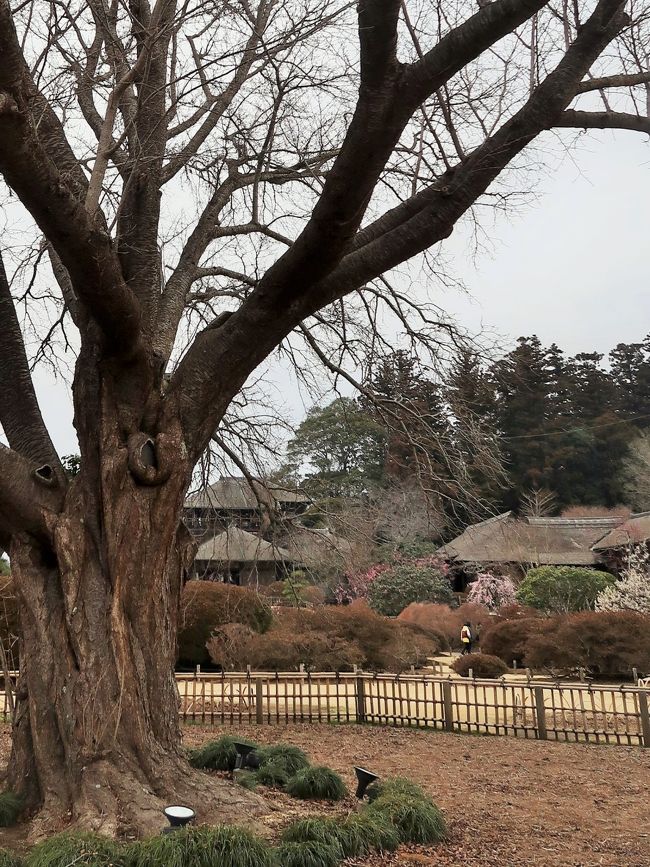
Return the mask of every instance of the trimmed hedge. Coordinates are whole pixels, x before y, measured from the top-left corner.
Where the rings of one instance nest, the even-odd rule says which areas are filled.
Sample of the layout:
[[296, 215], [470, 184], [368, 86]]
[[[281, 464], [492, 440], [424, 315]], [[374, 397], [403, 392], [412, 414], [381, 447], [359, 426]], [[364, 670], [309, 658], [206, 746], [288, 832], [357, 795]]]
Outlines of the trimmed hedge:
[[388, 616], [397, 616], [410, 604], [416, 602], [432, 602], [451, 603], [454, 598], [450, 580], [440, 572], [430, 567], [410, 565], [398, 565], [381, 572], [371, 584], [368, 594], [368, 602], [371, 608], [381, 614]]
[[474, 676], [478, 678], [498, 678], [508, 672], [508, 666], [499, 657], [482, 653], [473, 653], [458, 657], [452, 664], [451, 668], [458, 674], [464, 677], [468, 677], [471, 669]]
[[542, 632], [549, 620], [538, 617], [524, 617], [519, 619], [505, 620], [495, 623], [481, 639], [481, 649], [485, 654], [498, 657], [507, 665], [511, 666], [515, 660], [518, 666], [523, 666], [529, 641], [532, 636]]
[[269, 605], [253, 590], [246, 588], [209, 581], [191, 580], [184, 586], [181, 601], [181, 614], [178, 638], [178, 655], [179, 663], [193, 666], [210, 664], [211, 659], [206, 645], [216, 629], [232, 623], [243, 624], [256, 633], [263, 633], [271, 626], [272, 614]]
[[[326, 670], [349, 671], [356, 665], [370, 670], [399, 671], [426, 664], [427, 659], [447, 648], [447, 641], [441, 634], [412, 623], [402, 623], [379, 615], [362, 605], [349, 606], [324, 606], [314, 610], [287, 608], [275, 615], [270, 630], [264, 634], [249, 634], [238, 648], [239, 659], [232, 663], [240, 669], [249, 664], [255, 669], [297, 671], [302, 663], [309, 670]], [[215, 663], [223, 661], [226, 651], [217, 631], [209, 645]]]

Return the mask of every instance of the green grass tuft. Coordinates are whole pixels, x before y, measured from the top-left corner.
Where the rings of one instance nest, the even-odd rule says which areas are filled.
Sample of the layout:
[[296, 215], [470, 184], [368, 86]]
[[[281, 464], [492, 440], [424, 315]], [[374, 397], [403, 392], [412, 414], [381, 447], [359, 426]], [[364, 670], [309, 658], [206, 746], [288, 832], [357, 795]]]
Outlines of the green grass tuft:
[[277, 745], [261, 747], [255, 751], [260, 760], [261, 767], [271, 763], [284, 769], [288, 777], [291, 777], [300, 771], [307, 768], [310, 765], [308, 757], [304, 751], [297, 747], [283, 744], [277, 744]]
[[344, 858], [344, 854], [339, 844], [335, 841], [328, 842], [313, 840], [298, 842], [287, 842], [280, 845], [275, 851], [275, 864], [279, 867], [337, 867]]
[[262, 765], [254, 775], [257, 782], [266, 786], [278, 788], [284, 788], [289, 780], [289, 775], [284, 767], [272, 761]]
[[13, 792], [8, 791], [0, 793], [0, 827], [8, 827], [15, 824], [20, 813], [23, 807], [23, 802], [22, 798]]
[[[223, 736], [217, 740], [207, 742], [200, 747], [189, 751], [189, 763], [195, 768], [212, 770], [231, 771], [235, 768], [237, 754], [234, 744], [237, 739], [230, 736]], [[236, 741], [243, 743], [252, 743], [248, 741]]]
[[361, 814], [357, 814], [342, 822], [332, 818], [313, 817], [298, 821], [286, 828], [282, 836], [283, 842], [313, 842], [327, 844], [337, 843], [346, 858], [365, 856], [375, 852], [394, 851], [399, 846], [400, 838], [395, 829], [389, 824], [383, 825], [375, 818]]
[[256, 789], [258, 784], [257, 773], [249, 771], [240, 771], [235, 774], [234, 782], [245, 789], [251, 791]]
[[133, 847], [131, 867], [273, 867], [273, 852], [265, 842], [244, 829], [231, 826], [219, 826], [214, 828], [188, 828], [163, 836], [153, 838]]
[[382, 822], [389, 823], [396, 829], [401, 841], [419, 844], [437, 843], [446, 837], [446, 828], [442, 814], [435, 804], [429, 799], [421, 799], [395, 793], [382, 796], [378, 798], [366, 808], [366, 814]]
[[400, 777], [394, 777], [378, 782], [376, 782], [369, 786], [366, 792], [368, 799], [371, 803], [381, 796], [388, 795], [403, 795], [426, 801], [428, 797], [421, 787], [406, 778]]
[[24, 863], [26, 867], [84, 867], [129, 867], [129, 853], [126, 847], [108, 838], [95, 834], [79, 832], [67, 832], [52, 837], [35, 846], [28, 854]]
[[347, 790], [340, 776], [327, 767], [309, 767], [301, 771], [289, 780], [286, 790], [291, 796], [305, 800], [310, 799], [336, 801], [343, 799], [347, 794]]
[[0, 867], [23, 867], [23, 862], [16, 854], [4, 849], [0, 849]]

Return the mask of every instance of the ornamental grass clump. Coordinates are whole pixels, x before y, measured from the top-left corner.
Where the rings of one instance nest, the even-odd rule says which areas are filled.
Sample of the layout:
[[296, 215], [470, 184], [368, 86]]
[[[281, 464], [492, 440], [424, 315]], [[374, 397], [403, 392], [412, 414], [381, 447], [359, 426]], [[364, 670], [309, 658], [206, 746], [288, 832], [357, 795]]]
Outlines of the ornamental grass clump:
[[374, 802], [380, 797], [390, 795], [402, 795], [422, 800], [427, 800], [427, 796], [421, 787], [407, 778], [399, 777], [395, 777], [373, 783], [366, 791], [367, 798], [370, 803]]
[[[189, 751], [188, 756], [190, 764], [195, 768], [208, 770], [231, 771], [235, 768], [237, 757], [237, 752], [234, 746], [236, 739], [230, 736], [225, 735], [216, 740], [208, 742], [196, 749]], [[237, 741], [244, 743], [252, 743], [248, 741]]]
[[299, 748], [291, 745], [281, 744], [261, 747], [255, 750], [260, 762], [260, 769], [270, 764], [283, 769], [289, 778], [300, 771], [307, 768], [310, 764], [309, 759], [305, 752]]
[[0, 827], [8, 827], [15, 824], [23, 807], [23, 802], [22, 798], [13, 792], [9, 791], [0, 793]]
[[333, 842], [339, 843], [345, 858], [366, 856], [373, 852], [394, 851], [400, 843], [399, 836], [393, 827], [382, 823], [372, 816], [363, 813], [353, 815], [342, 822], [335, 819], [315, 817], [297, 821], [287, 828], [282, 835], [283, 842], [306, 842], [311, 841], [327, 844]]
[[285, 768], [279, 762], [271, 761], [262, 765], [254, 774], [255, 781], [262, 785], [274, 788], [284, 788], [287, 784], [290, 778]]
[[0, 867], [23, 867], [23, 862], [16, 854], [4, 849], [0, 849]]
[[347, 790], [341, 777], [332, 770], [326, 767], [309, 767], [299, 772], [289, 780], [286, 790], [291, 796], [305, 800], [318, 800], [339, 801], [347, 795]]
[[444, 819], [440, 811], [434, 803], [428, 798], [423, 799], [397, 793], [379, 796], [367, 809], [369, 814], [379, 821], [389, 823], [395, 828], [402, 842], [421, 844], [427, 844], [439, 842], [446, 837], [446, 829]]
[[281, 844], [275, 851], [275, 867], [338, 867], [344, 856], [341, 847], [335, 839], [329, 842], [310, 840], [301, 842], [289, 842]]
[[244, 829], [232, 826], [219, 826], [214, 828], [202, 827], [196, 828], [188, 827], [172, 833], [150, 839], [133, 847], [132, 854], [131, 867], [274, 867], [273, 851], [265, 842]]
[[[131, 867], [130, 852], [126, 847], [111, 839], [96, 834], [79, 832], [67, 832], [52, 837], [35, 846], [27, 856], [24, 862], [25, 867], [84, 867]], [[166, 867], [176, 866], [165, 862]]]

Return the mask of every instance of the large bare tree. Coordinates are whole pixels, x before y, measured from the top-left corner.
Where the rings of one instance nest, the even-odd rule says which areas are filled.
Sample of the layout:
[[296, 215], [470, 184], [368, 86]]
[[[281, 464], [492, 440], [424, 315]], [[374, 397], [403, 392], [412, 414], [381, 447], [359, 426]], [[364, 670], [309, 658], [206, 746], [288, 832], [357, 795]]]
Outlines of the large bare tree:
[[[619, 129], [650, 133], [647, 12], [637, 0], [497, 0], [493, 2], [393, 0], [155, 0], [0, 0], [0, 172], [4, 180], [4, 264], [0, 271], [0, 419], [9, 447], [0, 447], [0, 542], [9, 552], [21, 612], [22, 648], [9, 780], [46, 827], [67, 820], [108, 831], [154, 827], [162, 799], [182, 797], [227, 819], [258, 808], [256, 796], [192, 775], [181, 755], [173, 665], [180, 588], [192, 549], [180, 515], [193, 470], [252, 372], [280, 345], [307, 351], [337, 370], [327, 340], [338, 334], [349, 341], [348, 322], [365, 311], [373, 322], [381, 304], [397, 315], [413, 314], [423, 332], [434, 323], [421, 298], [386, 273], [415, 256], [434, 264], [430, 252], [477, 203], [501, 203], [524, 184], [554, 130]], [[82, 471], [68, 481], [42, 418], [31, 379], [34, 336], [41, 329], [40, 358], [64, 337], [76, 355], [72, 394]]]

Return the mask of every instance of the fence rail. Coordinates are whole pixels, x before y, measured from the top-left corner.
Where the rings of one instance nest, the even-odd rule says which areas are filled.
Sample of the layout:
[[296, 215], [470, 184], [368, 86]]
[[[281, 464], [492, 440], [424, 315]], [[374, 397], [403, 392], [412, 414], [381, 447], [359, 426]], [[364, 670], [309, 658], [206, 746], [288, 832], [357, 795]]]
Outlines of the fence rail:
[[376, 675], [365, 673], [285, 673], [251, 672], [215, 674], [177, 675], [182, 721], [209, 725], [228, 724], [284, 724], [300, 722], [367, 723], [522, 737], [531, 739], [650, 746], [649, 690], [643, 688], [496, 680], [464, 680], [422, 675]]

